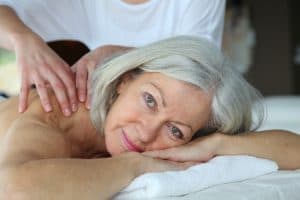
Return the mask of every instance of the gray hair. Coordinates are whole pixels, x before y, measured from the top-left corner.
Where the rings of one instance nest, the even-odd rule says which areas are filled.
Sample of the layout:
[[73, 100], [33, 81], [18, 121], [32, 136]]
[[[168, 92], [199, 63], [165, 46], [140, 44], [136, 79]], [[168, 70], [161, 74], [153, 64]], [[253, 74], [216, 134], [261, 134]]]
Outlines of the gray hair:
[[[198, 87], [204, 91], [212, 95], [212, 113], [208, 124], [204, 131], [216, 131], [231, 134], [248, 131], [253, 127], [252, 110], [254, 103], [260, 101], [260, 93], [252, 87], [226, 60], [217, 47], [205, 39], [191, 36], [179, 36], [172, 38], [162, 40], [134, 50], [110, 60], [101, 66], [97, 67], [93, 74], [91, 114], [92, 123], [99, 132], [103, 133], [104, 125], [106, 116], [116, 96], [116, 90], [122, 76], [126, 73], [132, 71], [158, 72], [182, 81], [189, 83]], [[258, 116], [256, 129], [260, 124], [263, 117], [262, 112]]]

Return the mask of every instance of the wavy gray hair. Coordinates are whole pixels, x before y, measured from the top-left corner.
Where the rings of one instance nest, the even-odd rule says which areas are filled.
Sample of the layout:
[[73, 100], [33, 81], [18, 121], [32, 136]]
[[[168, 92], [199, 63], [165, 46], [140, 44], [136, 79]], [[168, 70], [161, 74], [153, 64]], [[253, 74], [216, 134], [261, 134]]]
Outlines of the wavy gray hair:
[[[191, 36], [179, 36], [173, 38], [165, 39], [131, 51], [127, 53], [112, 59], [101, 66], [97, 67], [93, 74], [91, 114], [92, 123], [99, 132], [103, 133], [104, 125], [106, 116], [116, 96], [116, 90], [122, 76], [126, 73], [132, 71], [157, 72], [162, 73], [173, 78], [187, 82], [196, 86], [212, 95], [212, 113], [208, 124], [204, 131], [216, 131], [231, 134], [248, 131], [253, 127], [252, 110], [254, 103], [260, 101], [260, 93], [250, 85], [247, 82], [226, 60], [218, 48], [205, 39]], [[261, 111], [258, 115], [257, 125], [254, 129], [260, 125], [264, 114]]]

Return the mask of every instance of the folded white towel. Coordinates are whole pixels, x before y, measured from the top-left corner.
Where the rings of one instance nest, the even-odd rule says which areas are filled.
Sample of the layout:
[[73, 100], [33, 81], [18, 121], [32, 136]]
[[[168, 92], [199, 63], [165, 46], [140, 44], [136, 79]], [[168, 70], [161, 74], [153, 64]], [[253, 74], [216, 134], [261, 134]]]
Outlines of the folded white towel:
[[186, 170], [182, 171], [171, 171], [159, 173], [148, 173], [138, 177], [127, 187], [116, 195], [114, 199], [117, 200], [122, 200], [147, 199], [170, 196], [179, 196], [204, 189], [215, 185], [239, 181], [245, 180], [276, 171], [279, 169], [276, 163], [272, 161], [249, 156], [219, 156], [210, 160], [209, 162], [200, 164], [193, 166]]

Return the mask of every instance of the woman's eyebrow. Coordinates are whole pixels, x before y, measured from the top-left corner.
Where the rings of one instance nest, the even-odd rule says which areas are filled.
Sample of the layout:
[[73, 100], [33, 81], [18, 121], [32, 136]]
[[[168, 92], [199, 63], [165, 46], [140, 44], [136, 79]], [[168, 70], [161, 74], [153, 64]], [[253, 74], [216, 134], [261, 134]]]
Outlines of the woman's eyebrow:
[[[148, 83], [150, 84], [158, 90], [161, 98], [163, 107], [166, 107], [167, 105], [164, 98], [164, 94], [160, 87], [155, 84], [156, 83], [150, 82]], [[182, 122], [178, 121], [173, 121], [174, 123], [184, 126], [188, 127], [191, 131], [193, 134], [193, 130], [191, 126]]]

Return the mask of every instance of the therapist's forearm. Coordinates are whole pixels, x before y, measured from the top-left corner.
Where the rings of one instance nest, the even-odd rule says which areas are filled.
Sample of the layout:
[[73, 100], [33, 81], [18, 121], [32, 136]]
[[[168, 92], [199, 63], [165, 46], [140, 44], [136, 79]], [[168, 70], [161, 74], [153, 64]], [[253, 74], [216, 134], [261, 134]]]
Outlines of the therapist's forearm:
[[23, 23], [12, 9], [6, 6], [0, 6], [0, 47], [13, 51], [14, 49], [14, 44], [24, 35], [30, 35], [35, 36], [35, 33], [34, 33]]
[[278, 164], [280, 169], [296, 169], [300, 168], [300, 136], [287, 131], [275, 130], [268, 131], [264, 131], [255, 133], [248, 133], [240, 135], [234, 136], [221, 136], [223, 141], [220, 149], [219, 149], [217, 154], [222, 155], [233, 155], [242, 154], [254, 156], [268, 159], [273, 160]]
[[91, 200], [108, 199], [114, 194], [120, 190], [130, 182], [139, 172], [139, 161], [132, 155], [128, 156], [99, 159], [48, 159], [31, 161], [16, 167], [1, 171], [2, 179], [6, 179], [0, 185], [0, 192], [7, 192], [0, 194], [0, 197], [16, 197], [17, 200], [20, 196], [22, 200], [48, 200], [52, 199], [59, 200], [64, 200], [68, 199], [77, 200], [87, 199]]

